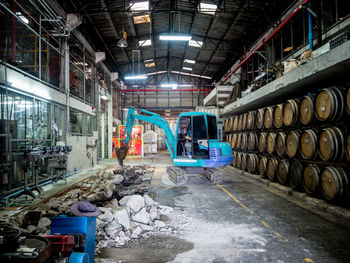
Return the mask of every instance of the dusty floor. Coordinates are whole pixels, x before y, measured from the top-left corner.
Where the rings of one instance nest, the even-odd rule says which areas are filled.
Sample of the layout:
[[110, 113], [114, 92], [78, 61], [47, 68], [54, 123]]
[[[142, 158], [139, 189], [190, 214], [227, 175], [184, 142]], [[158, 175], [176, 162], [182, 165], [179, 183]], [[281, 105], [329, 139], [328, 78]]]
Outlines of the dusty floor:
[[[191, 177], [188, 184], [180, 187], [172, 184], [166, 176], [165, 167], [171, 164], [170, 157], [166, 154], [159, 154], [156, 161], [150, 159], [142, 160], [142, 163], [155, 163], [157, 168], [152, 181], [152, 191], [150, 195], [163, 205], [170, 205], [185, 215], [189, 222], [184, 226], [184, 231], [176, 236], [163, 236], [131, 243], [126, 248], [110, 249], [105, 249], [101, 256], [116, 262], [235, 262], [350, 262], [350, 236], [348, 231], [261, 188], [244, 180], [241, 176], [235, 175], [230, 167], [222, 168], [225, 178], [223, 185], [213, 185], [197, 176]], [[140, 163], [136, 160], [127, 160], [126, 164]], [[177, 218], [170, 218], [173, 222]]]

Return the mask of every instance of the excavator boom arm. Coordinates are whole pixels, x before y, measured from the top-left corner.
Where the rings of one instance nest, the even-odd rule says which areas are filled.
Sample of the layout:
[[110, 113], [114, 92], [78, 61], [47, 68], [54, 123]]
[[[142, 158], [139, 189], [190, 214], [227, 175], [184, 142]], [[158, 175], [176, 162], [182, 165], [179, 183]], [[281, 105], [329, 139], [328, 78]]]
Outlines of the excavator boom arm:
[[[127, 149], [130, 141], [133, 126], [136, 119], [148, 122], [156, 125], [160, 128], [163, 129], [166, 136], [165, 141], [167, 147], [172, 159], [175, 157], [175, 147], [176, 145], [175, 138], [167, 121], [162, 117], [158, 114], [144, 110], [140, 110], [139, 114], [135, 113], [135, 108], [131, 107], [128, 112], [123, 138], [121, 140], [121, 148], [117, 150], [117, 156], [120, 163], [122, 164], [122, 161], [126, 156]], [[120, 153], [118, 155], [118, 150]]]

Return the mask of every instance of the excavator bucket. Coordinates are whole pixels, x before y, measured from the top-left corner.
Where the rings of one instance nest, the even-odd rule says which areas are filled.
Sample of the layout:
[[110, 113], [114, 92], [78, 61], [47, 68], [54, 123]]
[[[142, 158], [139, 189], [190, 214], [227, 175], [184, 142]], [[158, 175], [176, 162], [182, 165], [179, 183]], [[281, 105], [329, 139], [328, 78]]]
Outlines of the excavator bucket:
[[116, 155], [119, 163], [122, 167], [123, 165], [123, 160], [124, 160], [126, 156], [128, 151], [128, 147], [123, 146], [119, 148], [115, 148]]

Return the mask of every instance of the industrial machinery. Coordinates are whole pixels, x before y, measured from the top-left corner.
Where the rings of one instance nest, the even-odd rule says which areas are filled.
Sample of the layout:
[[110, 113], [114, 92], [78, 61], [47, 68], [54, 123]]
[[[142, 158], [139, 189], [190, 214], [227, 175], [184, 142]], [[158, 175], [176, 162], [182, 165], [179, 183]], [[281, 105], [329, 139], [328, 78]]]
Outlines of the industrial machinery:
[[143, 110], [139, 110], [138, 114], [132, 106], [128, 112], [125, 130], [121, 142], [121, 146], [118, 150], [116, 147], [116, 154], [119, 162], [122, 166], [127, 153], [131, 136], [131, 133], [135, 120], [140, 120], [154, 124], [163, 129], [166, 136], [165, 141], [166, 145], [171, 157], [171, 159], [175, 166], [168, 167], [168, 171], [170, 178], [178, 184], [184, 184], [187, 180], [187, 174], [202, 174], [208, 177], [211, 182], [216, 183], [221, 182], [223, 177], [221, 172], [214, 168], [225, 166], [231, 164], [233, 157], [231, 148], [229, 144], [224, 142], [219, 142], [218, 137], [217, 119], [216, 115], [202, 112], [187, 112], [179, 115], [175, 136], [171, 130], [167, 121], [158, 114]]

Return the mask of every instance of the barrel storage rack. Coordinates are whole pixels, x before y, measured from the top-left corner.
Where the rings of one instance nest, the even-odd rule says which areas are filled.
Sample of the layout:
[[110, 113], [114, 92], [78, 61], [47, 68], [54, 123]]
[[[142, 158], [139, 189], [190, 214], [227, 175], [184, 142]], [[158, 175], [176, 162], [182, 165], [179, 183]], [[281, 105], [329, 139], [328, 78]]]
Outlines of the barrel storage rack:
[[333, 200], [350, 203], [350, 108], [350, 88], [342, 86], [333, 86], [321, 89], [317, 93], [287, 100], [284, 103], [254, 110], [233, 116], [227, 116], [224, 123], [225, 141], [231, 144], [234, 158], [231, 166], [236, 168], [265, 176], [272, 181], [276, 181], [284, 185], [288, 185], [297, 190], [302, 190], [317, 197], [322, 197], [329, 201]]

